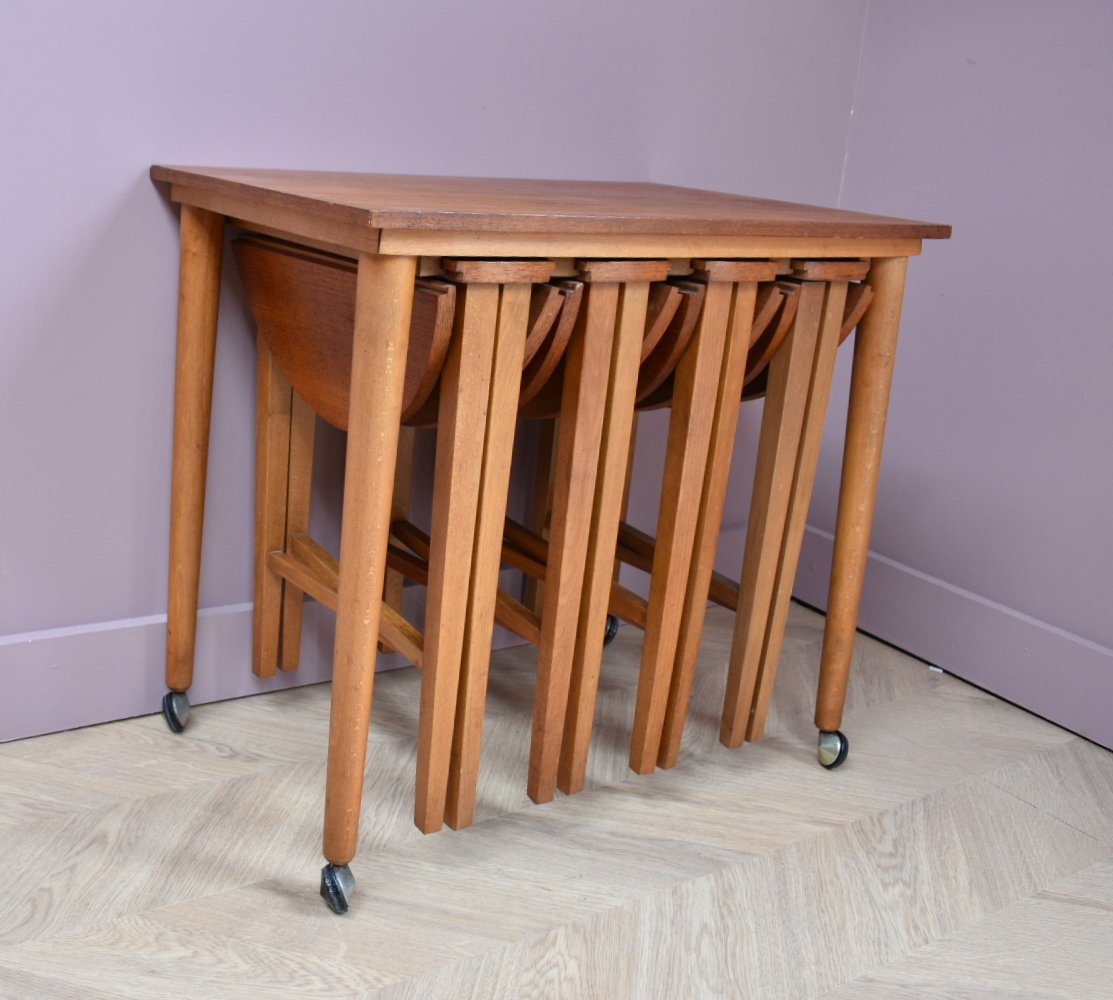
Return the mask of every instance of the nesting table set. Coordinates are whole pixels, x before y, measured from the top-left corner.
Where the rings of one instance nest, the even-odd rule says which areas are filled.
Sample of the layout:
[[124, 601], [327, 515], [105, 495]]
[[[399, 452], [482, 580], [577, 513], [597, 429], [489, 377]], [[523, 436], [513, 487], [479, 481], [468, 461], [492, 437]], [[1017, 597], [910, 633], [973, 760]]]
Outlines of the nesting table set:
[[[857, 326], [832, 579], [817, 702], [821, 763], [836, 767], [847, 753], [840, 724], [863, 580], [907, 263], [926, 238], [947, 238], [947, 226], [660, 185], [376, 175], [154, 166], [152, 176], [182, 208], [165, 717], [176, 732], [185, 726], [193, 664], [212, 385], [225, 221], [236, 226], [235, 257], [259, 331], [253, 668], [261, 677], [297, 667], [303, 597], [312, 596], [337, 612], [321, 894], [338, 913], [350, 905], [377, 648], [396, 650], [422, 669], [414, 819], [425, 832], [469, 825], [474, 812], [492, 631], [496, 621], [539, 647], [527, 791], [539, 803], [583, 787], [604, 643], [616, 618], [645, 630], [629, 764], [639, 774], [676, 764], [708, 599], [737, 610], [720, 738], [730, 747], [762, 738], [814, 476], [838, 344]], [[737, 584], [712, 572], [740, 402], [765, 395], [743, 565]], [[320, 417], [348, 432], [340, 553], [337, 560], [309, 535], [309, 502], [315, 420]], [[670, 412], [656, 537], [624, 521], [637, 412], [662, 405]], [[543, 421], [533, 519], [525, 525], [506, 518], [512, 453], [519, 417]], [[437, 426], [431, 525], [427, 533], [409, 520], [412, 426]], [[422, 631], [402, 616], [404, 580], [428, 587]], [[624, 562], [650, 573], [647, 600], [622, 586], [615, 571]], [[530, 581], [522, 596], [499, 589], [501, 567], [520, 568]]]

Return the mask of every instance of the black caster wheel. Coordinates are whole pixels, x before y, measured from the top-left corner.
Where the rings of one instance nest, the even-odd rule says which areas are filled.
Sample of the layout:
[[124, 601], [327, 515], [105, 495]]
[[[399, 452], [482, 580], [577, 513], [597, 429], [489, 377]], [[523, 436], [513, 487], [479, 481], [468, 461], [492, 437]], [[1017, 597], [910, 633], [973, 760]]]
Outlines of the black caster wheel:
[[171, 731], [175, 733], [183, 732], [189, 718], [191, 707], [187, 694], [183, 692], [168, 691], [162, 701], [162, 712], [166, 722]]
[[336, 865], [329, 863], [322, 869], [320, 893], [332, 910], [338, 914], [343, 914], [348, 910], [350, 897], [355, 890], [356, 880], [348, 865]]
[[619, 628], [619, 620], [615, 615], [608, 614], [607, 616], [603, 642], [604, 646], [609, 645], [617, 636]]
[[820, 731], [818, 739], [818, 760], [825, 769], [832, 770], [842, 765], [847, 758], [849, 747], [849, 742], [846, 736], [840, 731]]

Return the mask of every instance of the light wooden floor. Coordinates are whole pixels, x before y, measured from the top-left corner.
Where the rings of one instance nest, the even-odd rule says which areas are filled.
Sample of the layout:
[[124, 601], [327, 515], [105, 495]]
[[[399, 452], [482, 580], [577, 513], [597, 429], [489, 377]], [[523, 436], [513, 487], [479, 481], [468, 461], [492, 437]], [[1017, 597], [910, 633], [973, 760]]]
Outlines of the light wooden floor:
[[683, 762], [673, 771], [637, 778], [624, 767], [640, 633], [627, 627], [609, 649], [588, 790], [539, 808], [524, 796], [533, 657], [522, 649], [500, 653], [494, 668], [479, 817], [473, 829], [422, 837], [410, 823], [418, 676], [410, 669], [379, 677], [376, 693], [357, 895], [346, 917], [332, 916], [317, 895], [328, 688], [316, 687], [196, 709], [186, 734], [174, 738], [159, 718], [146, 718], [0, 746], [0, 996], [7, 998], [414, 998], [839, 998], [1105, 998], [1113, 996], [1113, 755], [869, 640], [860, 641], [845, 727], [853, 743], [848, 764], [831, 774], [816, 765], [811, 711], [821, 618], [794, 607], [768, 739], [735, 752], [717, 744], [717, 725], [731, 616], [711, 612]]

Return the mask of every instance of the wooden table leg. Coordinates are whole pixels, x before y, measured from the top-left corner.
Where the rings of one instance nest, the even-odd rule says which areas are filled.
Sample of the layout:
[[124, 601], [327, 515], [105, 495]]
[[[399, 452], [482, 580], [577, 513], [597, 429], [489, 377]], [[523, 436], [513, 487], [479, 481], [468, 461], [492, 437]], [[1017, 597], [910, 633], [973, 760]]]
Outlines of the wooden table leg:
[[878, 478], [907, 268], [907, 258], [881, 258], [873, 260], [867, 280], [874, 293], [873, 302], [859, 325], [856, 337], [830, 588], [819, 681], [815, 722], [821, 733], [835, 733], [841, 725], [867, 559], [870, 533], [876, 501]]
[[534, 802], [550, 802], [556, 793], [558, 765], [579, 614], [581, 584], [587, 555], [588, 533], [584, 527], [590, 524], [602, 426], [608, 386], [613, 334], [619, 294], [617, 283], [591, 282], [585, 288], [585, 300], [566, 354], [557, 448], [551, 531], [543, 598], [541, 640], [539, 650], [532, 737], [527, 791]]
[[822, 321], [816, 350], [792, 489], [790, 497], [772, 601], [772, 609], [766, 626], [753, 704], [750, 710], [746, 739], [754, 742], [762, 738], [773, 692], [775, 679], [813, 486], [821, 444], [847, 292], [846, 281], [832, 281], [827, 284]]
[[252, 660], [253, 672], [260, 677], [272, 677], [278, 669], [284, 587], [282, 578], [267, 565], [267, 553], [284, 548], [286, 536], [291, 420], [292, 388], [272, 354], [264, 338], [259, 336], [257, 342], [256, 478], [254, 595]]
[[329, 863], [322, 872], [322, 894], [334, 909], [343, 911], [354, 884], [347, 866], [356, 853], [365, 760], [388, 541], [394, 471], [417, 258], [361, 254], [359, 258], [354, 327], [351, 396], [346, 465], [324, 831], [324, 854]]
[[[416, 428], [405, 426], [400, 429], [392, 507], [392, 520], [408, 519], [410, 515], [414, 461], [416, 444]], [[388, 605], [402, 614], [405, 578], [402, 574], [388, 567], [384, 592], [384, 599]]]
[[[292, 394], [289, 451], [289, 465], [285, 543], [287, 549], [293, 536], [309, 532], [312, 492], [312, 477], [317, 416], [311, 408], [296, 392]], [[295, 671], [299, 666], [304, 604], [304, 593], [287, 580], [284, 587], [281, 622], [280, 668], [284, 671]]]
[[483, 450], [481, 479], [478, 491], [478, 512], [470, 583], [468, 588], [465, 630], [448, 782], [447, 821], [454, 830], [471, 825], [474, 815], [484, 714], [506, 508], [531, 292], [529, 284], [506, 284], [501, 289]]
[[813, 281], [802, 286], [793, 327], [771, 361], [760, 434], [728, 674], [720, 738], [727, 747], [738, 747], [744, 742], [772, 598], [804, 416], [823, 303], [823, 285]]
[[695, 534], [731, 301], [732, 285], [727, 282], [712, 282], [708, 285], [698, 326], [694, 336], [676, 370], [646, 624], [630, 752], [630, 767], [637, 773], [650, 773], [657, 763]]
[[499, 286], [479, 283], [462, 286], [458, 299], [456, 329], [441, 380], [436, 453], [423, 669], [419, 728], [415, 822], [423, 832], [434, 832], [443, 826], [474, 541], [492, 360], [498, 316]]
[[192, 682], [195, 648], [199, 579], [215, 349], [223, 242], [223, 216], [185, 205], [181, 212], [179, 299], [176, 366], [168, 594], [166, 679], [170, 692], [164, 701], [164, 712], [173, 729], [181, 730], [189, 706], [185, 693]]
[[[534, 488], [527, 525], [537, 535], [547, 538], [553, 491], [553, 479], [556, 437], [558, 430], [558, 419], [543, 419], [538, 422], [538, 437], [535, 451], [536, 471], [534, 478]], [[543, 583], [532, 576], [526, 576], [522, 593], [522, 603], [532, 611], [540, 614], [543, 603]]]
[[574, 793], [583, 787], [594, 717], [609, 601], [615, 573], [615, 551], [627, 480], [638, 376], [638, 365], [644, 333], [650, 283], [630, 281], [621, 286], [610, 369], [610, 387], [603, 421], [593, 507], [589, 530], [585, 572], [557, 782], [563, 793]]
[[659, 766], [672, 768], [677, 761], [694, 678], [729, 478], [757, 291], [756, 281], [746, 281], [735, 285], [711, 432], [711, 449], [705, 473], [693, 548], [694, 552], [684, 601], [676, 654], [663, 724], [661, 747], [658, 757]]

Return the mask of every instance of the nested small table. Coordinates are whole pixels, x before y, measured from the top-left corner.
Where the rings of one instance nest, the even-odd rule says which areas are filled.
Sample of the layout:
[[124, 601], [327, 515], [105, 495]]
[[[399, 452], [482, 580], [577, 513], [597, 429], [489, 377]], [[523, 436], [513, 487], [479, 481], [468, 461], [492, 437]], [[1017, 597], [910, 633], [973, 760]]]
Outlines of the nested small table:
[[[224, 222], [358, 260], [339, 579], [324, 844], [329, 869], [345, 869], [355, 852], [390, 525], [412, 291], [423, 259], [540, 258], [567, 265], [572, 261], [792, 261], [801, 280], [841, 285], [839, 295], [808, 292], [815, 340], [796, 349], [816, 358], [785, 364], [781, 400], [805, 392], [811, 408], [799, 406], [798, 420], [809, 424], [788, 451], [770, 442], [768, 477], [782, 476], [788, 496], [780, 498], [779, 555], [756, 560], [738, 595], [740, 612], [761, 588], [767, 602], [787, 602], [804, 522], [847, 285], [841, 262], [868, 260], [873, 302], [857, 332], [830, 596], [816, 713], [822, 761], [832, 764], [846, 749], [839, 729], [862, 588], [908, 258], [919, 253], [923, 238], [948, 238], [948, 226], [653, 184], [486, 179], [155, 166], [150, 173], [182, 207], [167, 647], [168, 720], [182, 722], [192, 677], [219, 288]], [[767, 608], [758, 635], [736, 630], [722, 734], [728, 746], [760, 737], [784, 620]], [[680, 736], [663, 700], [648, 705], [650, 738], [636, 753], [640, 771], [672, 759], [661, 747], [662, 729], [672, 725], [673, 753]], [[552, 639], [571, 657], [576, 636], [560, 627]], [[752, 516], [747, 548], [760, 548], [760, 510]]]

